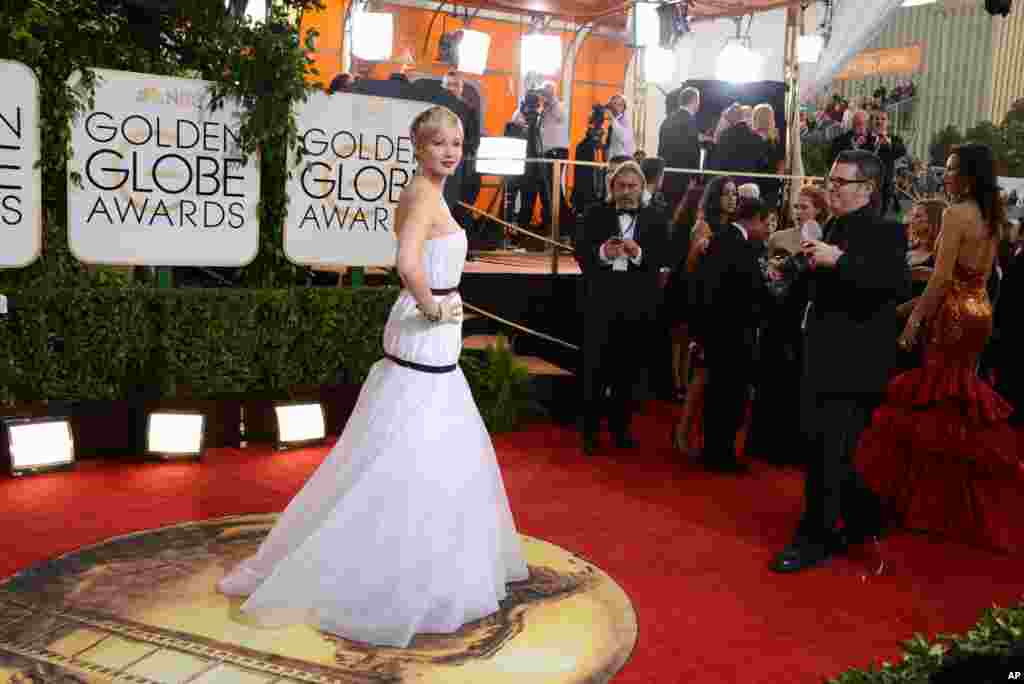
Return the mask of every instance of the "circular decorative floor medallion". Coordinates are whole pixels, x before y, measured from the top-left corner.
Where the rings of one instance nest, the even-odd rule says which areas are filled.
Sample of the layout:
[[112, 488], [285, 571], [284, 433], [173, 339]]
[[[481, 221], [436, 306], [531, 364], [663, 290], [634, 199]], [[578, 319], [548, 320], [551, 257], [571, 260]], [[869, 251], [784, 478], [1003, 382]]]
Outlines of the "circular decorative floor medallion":
[[588, 562], [550, 543], [524, 536], [522, 546], [531, 571], [529, 580], [509, 585], [509, 595], [496, 614], [467, 625], [454, 635], [419, 635], [408, 649], [382, 648], [346, 640], [302, 624], [273, 629], [256, 625], [239, 610], [242, 600], [221, 595], [215, 590], [216, 581], [238, 562], [253, 553], [274, 523], [276, 515], [235, 517], [173, 526], [116, 538], [36, 566], [0, 583], [0, 682], [29, 683], [248, 684], [336, 683], [343, 684], [507, 684], [606, 683], [625, 663], [637, 640], [637, 618], [627, 595], [609, 576]]

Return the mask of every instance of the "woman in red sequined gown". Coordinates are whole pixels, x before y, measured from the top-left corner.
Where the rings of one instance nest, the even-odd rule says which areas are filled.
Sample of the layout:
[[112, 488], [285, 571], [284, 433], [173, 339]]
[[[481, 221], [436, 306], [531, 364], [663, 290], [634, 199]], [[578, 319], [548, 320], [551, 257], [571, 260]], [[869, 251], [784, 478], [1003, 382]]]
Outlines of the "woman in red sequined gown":
[[1019, 523], [1019, 508], [1024, 487], [1024, 472], [1015, 431], [1005, 422], [1013, 408], [977, 375], [977, 364], [991, 334], [993, 309], [985, 288], [993, 268], [1004, 217], [989, 147], [971, 144], [958, 147], [948, 158], [945, 180], [946, 190], [957, 202], [944, 212], [935, 269], [923, 294], [915, 302], [899, 344], [909, 350], [921, 339], [924, 346], [923, 366], [901, 374], [891, 382], [886, 402], [876, 411], [871, 427], [863, 434], [857, 460], [867, 483], [882, 496], [892, 515], [909, 528], [933, 532], [946, 537], [1012, 552], [1024, 551], [1024, 524]]

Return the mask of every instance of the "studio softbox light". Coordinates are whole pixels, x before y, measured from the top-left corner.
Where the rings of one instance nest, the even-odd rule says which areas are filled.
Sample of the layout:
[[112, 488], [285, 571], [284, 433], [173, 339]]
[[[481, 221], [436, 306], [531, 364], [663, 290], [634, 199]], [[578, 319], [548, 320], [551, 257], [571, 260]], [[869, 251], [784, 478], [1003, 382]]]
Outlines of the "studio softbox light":
[[275, 404], [274, 410], [276, 421], [276, 445], [279, 450], [295, 447], [315, 444], [321, 442], [326, 436], [326, 423], [322, 405], [318, 402], [290, 402]]
[[5, 437], [10, 457], [10, 470], [12, 475], [18, 476], [73, 466], [75, 458], [73, 433], [70, 422], [67, 418], [51, 417], [38, 417], [34, 418], [8, 418], [3, 420]]
[[149, 413], [147, 417], [146, 436], [146, 456], [164, 459], [200, 459], [204, 451], [204, 438], [206, 419], [205, 414], [183, 411], [160, 411]]

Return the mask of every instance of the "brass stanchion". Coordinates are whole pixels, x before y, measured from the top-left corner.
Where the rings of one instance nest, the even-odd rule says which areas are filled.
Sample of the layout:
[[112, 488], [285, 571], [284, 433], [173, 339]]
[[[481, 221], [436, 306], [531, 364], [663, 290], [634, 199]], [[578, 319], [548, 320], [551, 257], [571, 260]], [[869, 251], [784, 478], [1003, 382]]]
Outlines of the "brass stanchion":
[[[550, 201], [552, 222], [551, 235], [552, 244], [557, 244], [560, 238], [560, 233], [561, 189], [561, 176], [562, 164], [560, 160], [555, 160], [551, 168], [552, 172], [551, 197]], [[560, 255], [558, 247], [552, 246], [552, 274], [557, 275], [559, 271], [559, 263]]]

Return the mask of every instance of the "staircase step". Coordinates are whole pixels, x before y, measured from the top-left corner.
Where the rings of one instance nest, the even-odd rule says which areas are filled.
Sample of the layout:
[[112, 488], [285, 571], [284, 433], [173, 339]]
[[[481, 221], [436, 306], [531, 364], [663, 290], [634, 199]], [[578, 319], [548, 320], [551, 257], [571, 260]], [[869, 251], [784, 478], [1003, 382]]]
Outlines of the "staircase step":
[[[549, 362], [540, 357], [528, 355], [514, 355], [516, 360], [526, 366], [530, 375], [539, 376], [573, 376], [572, 372]], [[463, 349], [484, 350], [496, 347], [499, 335], [471, 335], [463, 339]]]
[[530, 374], [536, 376], [573, 376], [572, 372], [555, 365], [539, 357], [533, 356], [520, 356], [516, 355], [516, 360], [524, 364], [527, 368]]
[[464, 338], [462, 343], [464, 349], [482, 350], [496, 347], [499, 335], [490, 335], [478, 334], [468, 336]]

